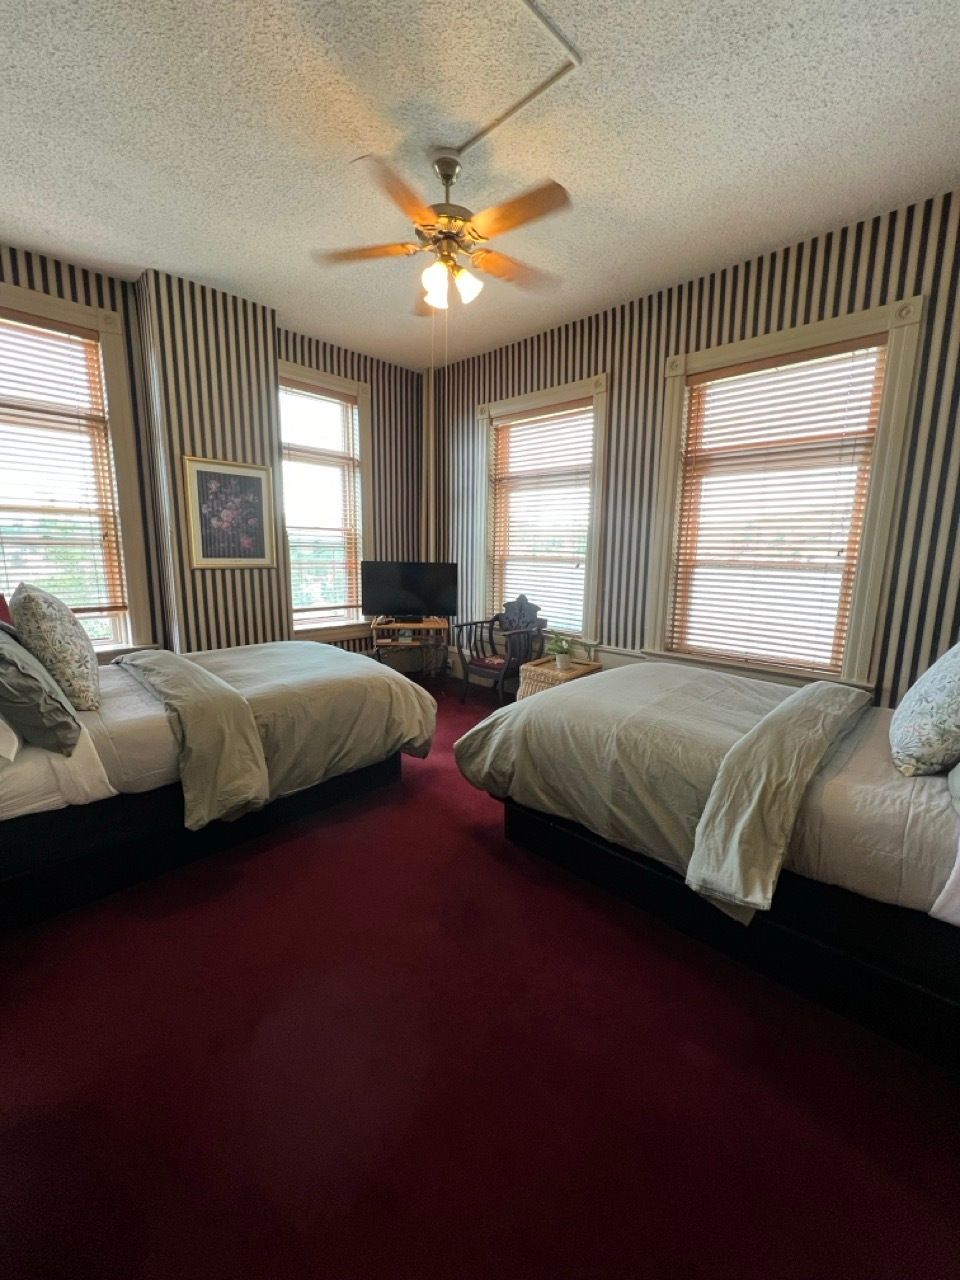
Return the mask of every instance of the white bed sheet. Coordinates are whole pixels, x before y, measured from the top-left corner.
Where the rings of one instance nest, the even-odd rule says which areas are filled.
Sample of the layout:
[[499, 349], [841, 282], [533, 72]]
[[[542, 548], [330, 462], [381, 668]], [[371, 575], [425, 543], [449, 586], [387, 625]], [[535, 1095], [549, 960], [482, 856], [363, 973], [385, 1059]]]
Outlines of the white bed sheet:
[[119, 793], [136, 794], [179, 781], [178, 746], [172, 719], [159, 701], [122, 668], [110, 665], [100, 669], [101, 705], [97, 711], [78, 712], [78, 718], [90, 734], [111, 784]]
[[60, 809], [76, 804], [85, 804], [117, 795], [109, 780], [88, 731], [84, 728], [72, 755], [68, 757], [37, 747], [24, 745], [19, 751], [15, 760], [0, 769], [0, 822], [31, 814]]
[[77, 712], [83, 731], [72, 756], [65, 757], [38, 747], [22, 746], [13, 762], [0, 767], [0, 821], [108, 798], [120, 793], [138, 793], [179, 781], [177, 742], [169, 718], [160, 703], [125, 672], [111, 665], [100, 668], [102, 706], [97, 711]]
[[834, 884], [875, 899], [930, 912], [956, 864], [958, 855], [958, 820], [945, 775], [904, 777], [893, 764], [889, 741], [890, 709], [870, 708], [842, 742], [808, 788], [794, 831], [785, 866], [807, 877]]

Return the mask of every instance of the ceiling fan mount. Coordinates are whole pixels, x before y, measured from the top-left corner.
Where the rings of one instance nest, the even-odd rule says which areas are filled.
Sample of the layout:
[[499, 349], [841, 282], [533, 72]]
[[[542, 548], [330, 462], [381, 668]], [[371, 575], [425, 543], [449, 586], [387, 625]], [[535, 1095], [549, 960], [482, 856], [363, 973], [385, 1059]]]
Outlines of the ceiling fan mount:
[[[320, 257], [325, 264], [414, 255], [421, 252], [431, 253], [436, 261], [422, 273], [426, 306], [441, 309], [447, 308], [448, 284], [452, 279], [463, 302], [473, 301], [484, 284], [467, 269], [467, 265], [502, 280], [530, 289], [550, 282], [551, 277], [508, 256], [485, 247], [487, 240], [569, 206], [568, 193], [555, 182], [546, 182], [509, 201], [474, 214], [469, 208], [450, 202], [450, 189], [460, 178], [461, 166], [458, 156], [445, 150], [434, 157], [433, 168], [444, 189], [444, 200], [428, 206], [390, 166], [378, 159], [372, 159], [379, 187], [412, 222], [416, 242], [402, 242], [336, 251]], [[416, 313], [425, 314], [420, 305]]]
[[449, 153], [444, 153], [439, 155], [434, 159], [433, 166], [435, 172], [445, 189], [448, 202], [449, 200], [449, 188], [457, 183], [461, 173], [461, 164], [459, 159], [456, 155]]

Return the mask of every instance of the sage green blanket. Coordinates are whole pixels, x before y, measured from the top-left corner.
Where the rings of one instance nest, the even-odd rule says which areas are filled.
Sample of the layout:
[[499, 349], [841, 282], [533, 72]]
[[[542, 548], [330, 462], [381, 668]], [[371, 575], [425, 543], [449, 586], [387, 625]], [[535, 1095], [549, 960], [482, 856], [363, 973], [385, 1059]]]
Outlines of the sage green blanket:
[[718, 902], [749, 909], [769, 909], [778, 878], [805, 791], [831, 749], [872, 700], [865, 691], [819, 681], [799, 689], [782, 701], [732, 746], [723, 759], [697, 825], [693, 851], [685, 876], [688, 886]]
[[269, 778], [262, 744], [252, 710], [244, 697], [226, 682], [182, 656], [166, 651], [140, 651], [115, 660], [174, 713], [174, 730], [178, 740], [180, 773], [184, 797], [185, 825], [195, 831], [216, 818], [231, 819], [265, 804], [269, 796]]
[[185, 824], [193, 830], [218, 817], [232, 818], [271, 799], [310, 787], [331, 777], [363, 768], [401, 751], [422, 756], [428, 753], [435, 727], [436, 703], [420, 686], [367, 657], [324, 644], [296, 640], [182, 655], [148, 649], [116, 659], [116, 663], [153, 693], [174, 716], [185, 802]]

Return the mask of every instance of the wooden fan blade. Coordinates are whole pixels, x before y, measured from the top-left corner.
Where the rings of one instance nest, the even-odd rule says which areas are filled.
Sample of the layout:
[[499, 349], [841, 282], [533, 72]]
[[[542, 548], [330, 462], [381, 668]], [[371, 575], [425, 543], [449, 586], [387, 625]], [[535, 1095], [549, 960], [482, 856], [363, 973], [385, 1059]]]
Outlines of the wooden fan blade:
[[391, 257], [407, 256], [420, 252], [421, 245], [397, 242], [395, 243], [357, 247], [322, 253], [315, 255], [317, 261], [324, 265]]
[[532, 189], [506, 202], [483, 210], [471, 219], [471, 225], [482, 238], [489, 239], [567, 207], [571, 203], [567, 191], [555, 182], [550, 181]]
[[557, 278], [551, 274], [529, 266], [509, 256], [494, 250], [486, 249], [477, 249], [470, 256], [470, 265], [501, 280], [529, 289], [544, 289], [557, 284]]
[[392, 202], [414, 223], [432, 223], [436, 221], [436, 215], [420, 196], [415, 192], [395, 170], [384, 161], [372, 158], [371, 162], [377, 183]]

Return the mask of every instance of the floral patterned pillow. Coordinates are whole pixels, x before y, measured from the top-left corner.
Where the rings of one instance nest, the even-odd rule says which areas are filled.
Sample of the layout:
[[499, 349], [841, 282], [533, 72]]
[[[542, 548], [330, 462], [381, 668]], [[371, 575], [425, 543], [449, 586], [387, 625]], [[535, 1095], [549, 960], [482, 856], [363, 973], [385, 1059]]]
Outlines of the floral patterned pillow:
[[960, 763], [951, 770], [948, 776], [948, 788], [955, 809], [960, 815]]
[[960, 761], [960, 643], [941, 656], [909, 690], [894, 713], [890, 728], [890, 737], [893, 760], [900, 772], [906, 775], [945, 773]]
[[35, 586], [21, 582], [9, 603], [21, 644], [38, 659], [78, 710], [94, 710], [100, 706], [99, 666], [91, 640], [71, 609], [56, 597]]

